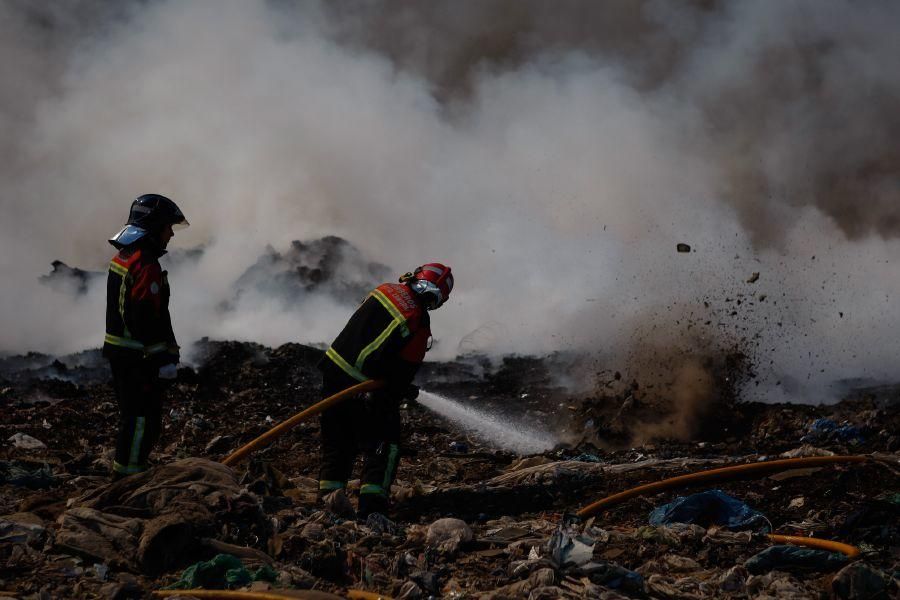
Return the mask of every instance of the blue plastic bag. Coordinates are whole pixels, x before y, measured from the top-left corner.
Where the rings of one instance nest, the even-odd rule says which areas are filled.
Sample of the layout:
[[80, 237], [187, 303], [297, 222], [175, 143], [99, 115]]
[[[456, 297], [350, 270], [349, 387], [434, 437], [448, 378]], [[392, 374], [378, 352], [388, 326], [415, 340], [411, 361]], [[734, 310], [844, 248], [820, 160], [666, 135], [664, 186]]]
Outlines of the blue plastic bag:
[[649, 521], [651, 525], [664, 525], [674, 523], [698, 524], [702, 526], [717, 525], [731, 529], [753, 529], [759, 531], [771, 531], [771, 526], [763, 514], [751, 508], [747, 504], [728, 495], [719, 490], [711, 490], [684, 497], [679, 497], [674, 501], [654, 509], [650, 514]]

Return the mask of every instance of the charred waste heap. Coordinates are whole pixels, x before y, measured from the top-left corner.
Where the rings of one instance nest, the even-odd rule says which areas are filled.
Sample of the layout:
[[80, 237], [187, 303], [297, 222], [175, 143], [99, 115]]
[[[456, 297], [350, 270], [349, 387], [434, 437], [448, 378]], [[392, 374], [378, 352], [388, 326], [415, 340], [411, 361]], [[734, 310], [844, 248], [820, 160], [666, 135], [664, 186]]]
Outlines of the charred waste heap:
[[[430, 365], [422, 376], [432, 391], [479, 408], [550, 426], [567, 441], [541, 455], [519, 456], [504, 451], [417, 405], [403, 411], [410, 433], [392, 497], [397, 510], [391, 518], [355, 522], [345, 500], [316, 505], [317, 422], [307, 422], [233, 470], [218, 463], [227, 453], [318, 399], [319, 377], [314, 366], [322, 350], [294, 344], [271, 348], [250, 343], [200, 342], [196, 368], [182, 368], [168, 411], [162, 447], [150, 472], [109, 484], [108, 469], [114, 414], [105, 368], [96, 351], [61, 357], [32, 354], [0, 360], [3, 447], [0, 451], [0, 555], [3, 565], [0, 587], [10, 597], [135, 597], [167, 586], [315, 590], [343, 595], [349, 589], [371, 590], [390, 597], [581, 598], [653, 597], [682, 598], [817, 597], [827, 589], [840, 598], [895, 595], [900, 480], [896, 466], [900, 417], [896, 390], [867, 390], [832, 406], [771, 405], [723, 400], [705, 408], [686, 438], [665, 438], [667, 419], [678, 422], [678, 414], [656, 414], [658, 436], [634, 428], [652, 412], [653, 397], [636, 382], [598, 386], [597, 392], [571, 393], [558, 386], [559, 373], [576, 367], [562, 357], [509, 357], [496, 364], [478, 356]], [[720, 510], [683, 511], [668, 521], [654, 517], [662, 505], [714, 486], [666, 491], [620, 504], [586, 521], [572, 520], [570, 513], [598, 498], [665, 477], [732, 464], [789, 457], [877, 453], [887, 462], [825, 466], [714, 484], [754, 519], [723, 518]], [[793, 547], [778, 551], [759, 533], [770, 532], [839, 540], [862, 550], [858, 558]], [[214, 562], [191, 571], [184, 570], [200, 560]]]

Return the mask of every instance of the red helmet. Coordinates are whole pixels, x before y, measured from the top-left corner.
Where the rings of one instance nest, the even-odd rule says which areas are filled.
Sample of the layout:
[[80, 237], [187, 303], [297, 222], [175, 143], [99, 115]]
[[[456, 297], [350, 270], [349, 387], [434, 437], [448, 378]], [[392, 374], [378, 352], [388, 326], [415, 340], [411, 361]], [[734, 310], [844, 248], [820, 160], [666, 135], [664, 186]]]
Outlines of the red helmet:
[[419, 267], [413, 272], [409, 283], [414, 292], [430, 300], [426, 300], [426, 307], [431, 310], [439, 307], [446, 301], [452, 290], [454, 282], [450, 267], [439, 263], [429, 263]]

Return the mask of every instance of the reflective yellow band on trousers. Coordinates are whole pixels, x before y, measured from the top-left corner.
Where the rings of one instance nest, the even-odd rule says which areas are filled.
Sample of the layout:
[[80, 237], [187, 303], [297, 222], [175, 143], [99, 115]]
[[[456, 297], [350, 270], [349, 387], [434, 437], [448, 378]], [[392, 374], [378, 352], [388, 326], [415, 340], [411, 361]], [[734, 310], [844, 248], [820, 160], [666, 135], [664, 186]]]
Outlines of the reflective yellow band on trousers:
[[129, 459], [129, 467], [135, 466], [139, 465], [139, 459], [140, 451], [143, 440], [145, 429], [146, 417], [136, 417], [135, 429], [132, 441]]
[[360, 489], [360, 494], [377, 494], [387, 496], [386, 492], [382, 486], [375, 484], [363, 484]]
[[130, 465], [126, 466], [114, 461], [113, 466], [113, 470], [118, 473], [127, 475], [132, 474], [143, 472], [145, 470], [144, 466], [138, 465]]
[[105, 334], [104, 342], [114, 345], [142, 351], [146, 354], [154, 354], [165, 351], [169, 348], [169, 343], [162, 342], [147, 346], [140, 342], [131, 338], [117, 336], [110, 334]]
[[104, 340], [108, 344], [144, 351], [144, 344], [134, 339], [116, 336], [111, 334], [106, 334]]
[[327, 480], [319, 480], [319, 490], [332, 490], [341, 489], [345, 487], [346, 483], [341, 481]]
[[390, 447], [384, 480], [382, 485], [385, 490], [389, 489], [393, 476], [394, 472], [397, 468], [399, 451], [399, 446], [396, 444], [389, 444], [389, 449]]

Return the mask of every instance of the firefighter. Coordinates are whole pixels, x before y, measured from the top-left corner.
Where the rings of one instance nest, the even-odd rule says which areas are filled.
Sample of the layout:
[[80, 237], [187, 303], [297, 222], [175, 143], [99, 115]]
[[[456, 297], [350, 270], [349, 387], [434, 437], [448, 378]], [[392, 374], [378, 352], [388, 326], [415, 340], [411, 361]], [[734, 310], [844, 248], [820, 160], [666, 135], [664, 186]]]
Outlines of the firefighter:
[[319, 497], [346, 486], [358, 453], [363, 455], [358, 517], [366, 518], [370, 513], [387, 513], [390, 486], [395, 476], [399, 458], [401, 429], [399, 406], [403, 400], [415, 400], [419, 389], [411, 383], [430, 346], [431, 335], [428, 311], [438, 308], [446, 301], [453, 287], [451, 268], [439, 263], [428, 263], [401, 277], [398, 284], [386, 283], [374, 289], [352, 316], [319, 363], [323, 376], [323, 393], [326, 397], [369, 379], [384, 380], [387, 385], [382, 389], [349, 399], [324, 411], [321, 416], [321, 465], [319, 481]]
[[166, 253], [166, 246], [174, 235], [173, 229], [188, 226], [185, 216], [171, 199], [155, 194], [145, 194], [133, 201], [126, 226], [108, 241], [119, 251], [110, 262], [107, 287], [106, 332], [102, 354], [110, 361], [115, 395], [119, 410], [119, 422], [112, 476], [115, 480], [147, 469], [149, 453], [159, 438], [162, 425], [162, 406], [166, 384], [175, 378], [179, 359], [179, 349], [174, 335], [168, 307], [170, 294], [166, 271], [161, 270], [158, 258]]

